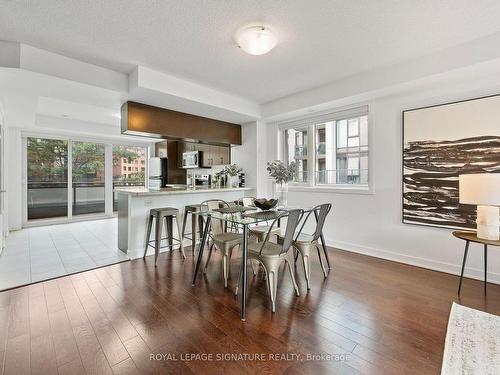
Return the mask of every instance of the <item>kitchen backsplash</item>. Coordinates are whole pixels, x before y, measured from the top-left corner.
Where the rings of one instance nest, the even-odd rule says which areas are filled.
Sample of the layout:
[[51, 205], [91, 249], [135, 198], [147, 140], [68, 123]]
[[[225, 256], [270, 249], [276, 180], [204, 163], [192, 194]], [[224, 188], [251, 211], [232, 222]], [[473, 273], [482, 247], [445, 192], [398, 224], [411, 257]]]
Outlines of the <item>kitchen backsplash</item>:
[[187, 172], [186, 183], [190, 185], [191, 176], [198, 175], [207, 175], [207, 174], [211, 176], [211, 180], [213, 181], [213, 176], [217, 173], [223, 170], [226, 166], [227, 165], [216, 165], [218, 166], [213, 166], [210, 168], [198, 168], [188, 169]]

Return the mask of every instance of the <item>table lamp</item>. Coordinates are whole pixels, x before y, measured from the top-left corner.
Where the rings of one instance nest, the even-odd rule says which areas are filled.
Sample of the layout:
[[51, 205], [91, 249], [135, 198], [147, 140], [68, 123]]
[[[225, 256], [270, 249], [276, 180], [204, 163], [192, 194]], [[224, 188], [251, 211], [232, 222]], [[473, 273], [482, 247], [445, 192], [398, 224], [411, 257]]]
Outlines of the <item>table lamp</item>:
[[477, 237], [482, 239], [493, 240], [499, 240], [500, 214], [500, 173], [481, 173], [479, 174], [469, 174], [459, 175], [459, 202], [462, 204], [472, 204], [477, 205]]

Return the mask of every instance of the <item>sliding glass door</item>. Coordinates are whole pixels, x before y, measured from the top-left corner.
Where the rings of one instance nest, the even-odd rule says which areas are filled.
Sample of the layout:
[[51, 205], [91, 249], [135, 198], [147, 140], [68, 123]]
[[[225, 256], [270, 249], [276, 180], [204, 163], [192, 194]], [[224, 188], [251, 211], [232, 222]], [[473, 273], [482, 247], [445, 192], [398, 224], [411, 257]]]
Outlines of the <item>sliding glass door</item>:
[[27, 220], [68, 217], [68, 142], [65, 140], [60, 140], [37, 138], [27, 138]]
[[147, 147], [136, 146], [67, 139], [53, 139], [37, 137], [25, 137], [27, 187], [26, 188], [26, 222], [39, 219], [68, 220], [78, 217], [102, 215], [111, 216], [117, 209], [117, 204], [113, 191], [114, 187], [145, 187], [145, 177], [147, 173]]
[[[146, 160], [146, 148], [133, 146], [119, 145], [113, 145], [112, 153], [113, 151], [113, 189], [117, 187], [145, 187]], [[117, 197], [113, 192], [113, 210], [117, 212]]]
[[71, 146], [72, 164], [72, 215], [79, 215], [105, 213], [105, 144], [85, 142], [72, 142]]

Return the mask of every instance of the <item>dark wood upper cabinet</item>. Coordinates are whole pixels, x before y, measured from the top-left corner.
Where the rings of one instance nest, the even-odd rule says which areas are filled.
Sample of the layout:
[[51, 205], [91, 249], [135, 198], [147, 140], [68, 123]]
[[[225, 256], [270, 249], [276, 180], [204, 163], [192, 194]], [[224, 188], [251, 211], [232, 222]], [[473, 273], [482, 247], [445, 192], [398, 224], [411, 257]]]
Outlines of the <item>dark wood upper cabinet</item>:
[[241, 129], [240, 125], [217, 120], [138, 103], [129, 101], [123, 104], [121, 110], [121, 133], [126, 134], [137, 135], [178, 140], [191, 140], [204, 143], [226, 145], [242, 145]]
[[202, 167], [209, 167], [219, 165], [225, 165], [230, 163], [230, 153], [231, 149], [230, 146], [226, 146], [203, 144], [200, 143], [184, 142], [179, 141], [177, 148], [178, 152], [179, 167], [182, 167], [182, 153], [192, 151], [202, 151]]

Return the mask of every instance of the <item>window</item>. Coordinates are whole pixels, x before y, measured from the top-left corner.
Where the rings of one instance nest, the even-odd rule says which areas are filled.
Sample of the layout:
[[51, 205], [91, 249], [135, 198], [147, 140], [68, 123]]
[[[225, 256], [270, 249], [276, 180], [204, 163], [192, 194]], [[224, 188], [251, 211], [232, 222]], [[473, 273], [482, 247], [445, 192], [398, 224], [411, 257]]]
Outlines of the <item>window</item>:
[[368, 185], [368, 119], [367, 115], [366, 115], [326, 122], [322, 124], [315, 124], [316, 140], [316, 167], [315, 184], [347, 184]]
[[[345, 185], [349, 186], [354, 185], [360, 187], [369, 187], [368, 160], [369, 156], [368, 133], [368, 107], [363, 107], [357, 109], [318, 116], [281, 124], [283, 143], [283, 157], [286, 162], [296, 161], [298, 165], [298, 175], [295, 182], [299, 184], [312, 186]], [[308, 152], [308, 148], [314, 150], [314, 152]]]
[[288, 163], [294, 161], [298, 164], [297, 182], [307, 182], [308, 178], [308, 161], [307, 150], [308, 138], [307, 136], [308, 132], [307, 128], [300, 128], [296, 129], [292, 128], [293, 129], [285, 129], [285, 147], [287, 158]]
[[72, 215], [80, 215], [100, 213], [105, 213], [105, 144], [86, 142], [72, 142], [72, 188], [73, 192], [72, 197]]
[[[144, 164], [147, 157], [147, 148], [141, 147], [118, 145], [113, 145], [112, 149], [113, 157], [113, 188], [120, 187], [145, 187], [145, 167], [142, 167], [140, 171], [135, 167], [135, 172], [132, 172], [132, 168], [128, 165], [128, 172], [126, 166], [123, 167], [123, 173], [120, 169], [120, 160], [123, 160], [125, 163]], [[117, 197], [113, 193], [113, 208], [115, 212], [117, 209]]]
[[[88, 215], [97, 216], [112, 215], [112, 208], [116, 209], [116, 201], [112, 191], [115, 186], [145, 186], [147, 148], [143, 146], [129, 146], [115, 145], [84, 140], [43, 138], [37, 136], [23, 135], [26, 166], [25, 201], [24, 222], [41, 219], [50, 219], [54, 221], [67, 220]], [[144, 164], [140, 171], [135, 166], [135, 171], [128, 172], [131, 168], [123, 164], [135, 162], [137, 165]]]
[[28, 137], [26, 141], [27, 161], [27, 220], [65, 217], [68, 215], [68, 142], [65, 140], [60, 140]]

